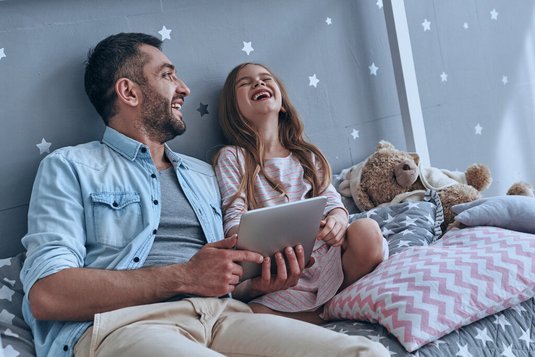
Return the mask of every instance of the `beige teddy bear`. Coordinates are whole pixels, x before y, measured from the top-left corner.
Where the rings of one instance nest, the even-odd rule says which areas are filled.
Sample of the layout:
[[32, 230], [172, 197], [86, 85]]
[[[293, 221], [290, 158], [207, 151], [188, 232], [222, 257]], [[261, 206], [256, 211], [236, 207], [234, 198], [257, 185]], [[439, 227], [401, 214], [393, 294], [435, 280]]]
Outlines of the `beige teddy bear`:
[[486, 165], [476, 164], [470, 165], [465, 172], [456, 172], [419, 165], [419, 158], [417, 154], [400, 151], [387, 141], [380, 141], [374, 153], [362, 162], [342, 171], [340, 184], [338, 189], [341, 194], [347, 197], [352, 197], [360, 211], [370, 210], [375, 207], [410, 201], [418, 201], [423, 199], [427, 189], [433, 189], [438, 192], [444, 211], [444, 228], [454, 221], [454, 214], [451, 210], [452, 205], [472, 201], [481, 198], [480, 192], [489, 187], [492, 181], [490, 169]]

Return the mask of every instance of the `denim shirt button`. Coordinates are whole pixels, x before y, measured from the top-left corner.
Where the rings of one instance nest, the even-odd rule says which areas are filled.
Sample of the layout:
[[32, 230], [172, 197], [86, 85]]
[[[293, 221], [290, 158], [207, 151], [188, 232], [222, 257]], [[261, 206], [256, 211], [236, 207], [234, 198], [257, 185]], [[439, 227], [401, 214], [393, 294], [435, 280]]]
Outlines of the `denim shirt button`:
[[135, 263], [139, 262], [140, 260], [140, 258], [138, 257], [134, 257], [133, 260]]
[[154, 205], [158, 205], [159, 201], [158, 203], [158, 200], [155, 200], [153, 201]]
[[64, 351], [68, 351], [69, 347], [68, 349], [68, 345], [64, 345], [63, 348]]
[[114, 201], [112, 204], [113, 207], [118, 207], [118, 203]]
[[154, 235], [158, 234], [157, 233], [157, 229], [154, 229], [153, 232]]
[[152, 173], [151, 176], [151, 178], [156, 178], [157, 177], [155, 173]]
[[143, 147], [139, 150], [143, 153], [146, 153], [147, 149], [144, 147]]

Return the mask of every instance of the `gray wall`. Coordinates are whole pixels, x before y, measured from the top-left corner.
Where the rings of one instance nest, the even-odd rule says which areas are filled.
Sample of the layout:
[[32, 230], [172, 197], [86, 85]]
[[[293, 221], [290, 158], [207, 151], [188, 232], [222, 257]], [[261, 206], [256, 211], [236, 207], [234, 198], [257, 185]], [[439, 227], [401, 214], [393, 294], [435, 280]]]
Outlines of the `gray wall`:
[[[44, 140], [50, 144], [49, 150], [100, 138], [104, 127], [83, 92], [83, 62], [88, 49], [107, 35], [123, 31], [141, 31], [160, 37], [163, 26], [171, 30], [170, 39], [164, 39], [164, 51], [177, 65], [179, 74], [193, 90], [183, 109], [188, 128], [186, 134], [170, 142], [175, 149], [208, 161], [222, 140], [217, 121], [217, 97], [227, 72], [240, 62], [253, 61], [267, 64], [283, 79], [304, 120], [308, 137], [323, 149], [336, 172], [361, 160], [371, 152], [379, 139], [387, 139], [403, 150], [405, 145], [381, 0], [191, 0], [95, 0], [6, 0], [0, 3], [0, 147], [5, 154], [0, 161], [0, 257], [9, 256], [22, 249], [19, 242], [26, 229], [26, 212], [34, 176], [39, 162], [48, 153], [35, 146]], [[437, 167], [462, 170], [472, 162], [486, 162], [494, 172], [495, 182], [487, 194], [503, 194], [514, 180], [523, 179], [535, 183], [535, 173], [529, 155], [534, 149], [528, 139], [534, 135], [533, 107], [534, 39], [533, 4], [530, 0], [501, 1], [432, 1], [406, 0], [406, 6], [432, 165]], [[319, 81], [316, 87], [309, 85], [309, 78], [315, 74]], [[254, 51], [246, 54], [243, 42], [250, 42]], [[497, 20], [491, 20], [490, 11], [495, 7], [499, 14]], [[426, 17], [431, 22], [429, 32], [421, 24]], [[208, 105], [206, 115], [198, 111], [201, 104]], [[371, 75], [369, 67], [373, 62], [379, 69]], [[474, 133], [477, 122], [483, 128], [480, 135]], [[447, 82], [441, 82], [441, 72], [449, 74]], [[505, 86], [501, 81], [504, 74], [509, 79]]]

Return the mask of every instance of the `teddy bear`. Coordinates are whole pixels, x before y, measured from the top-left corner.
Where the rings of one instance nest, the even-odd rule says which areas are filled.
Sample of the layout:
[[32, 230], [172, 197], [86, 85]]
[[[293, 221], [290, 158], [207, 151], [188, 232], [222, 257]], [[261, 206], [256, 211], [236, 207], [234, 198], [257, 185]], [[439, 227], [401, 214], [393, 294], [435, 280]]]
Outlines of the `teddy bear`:
[[419, 164], [419, 154], [397, 150], [390, 142], [382, 140], [378, 144], [375, 152], [363, 161], [342, 171], [338, 191], [344, 196], [352, 198], [358, 208], [362, 211], [366, 211], [375, 207], [410, 201], [423, 201], [426, 189], [433, 189], [437, 191], [443, 207], [445, 228], [454, 221], [454, 214], [450, 208], [456, 204], [473, 201], [481, 198], [481, 192], [488, 188], [492, 181], [491, 170], [484, 164], [473, 164], [468, 167], [465, 172], [452, 171], [430, 167], [424, 167]]
[[518, 195], [531, 197], [535, 197], [535, 193], [534, 189], [532, 185], [528, 183], [523, 181], [519, 181], [511, 185], [507, 192], [507, 195]]

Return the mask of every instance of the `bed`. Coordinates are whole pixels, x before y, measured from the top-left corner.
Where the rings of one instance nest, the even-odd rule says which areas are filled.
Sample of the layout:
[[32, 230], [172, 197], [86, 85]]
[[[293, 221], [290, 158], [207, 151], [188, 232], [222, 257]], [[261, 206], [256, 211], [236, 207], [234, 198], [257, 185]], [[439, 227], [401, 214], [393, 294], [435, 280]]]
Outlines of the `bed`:
[[[534, 318], [535, 314], [535, 222], [535, 199], [526, 197], [506, 196], [484, 199], [476, 204], [462, 206], [456, 212], [466, 228], [441, 231], [442, 209], [436, 192], [428, 191], [424, 201], [402, 203], [358, 213], [351, 201], [344, 202], [351, 212], [351, 220], [366, 216], [377, 221], [389, 243], [390, 257], [373, 272], [338, 294], [325, 308], [325, 312], [332, 320], [323, 327], [342, 333], [363, 336], [383, 343], [393, 356], [535, 356]], [[21, 305], [23, 294], [19, 274], [24, 258], [24, 252], [0, 261], [0, 332], [4, 356], [35, 356], [31, 331], [22, 318]]]

